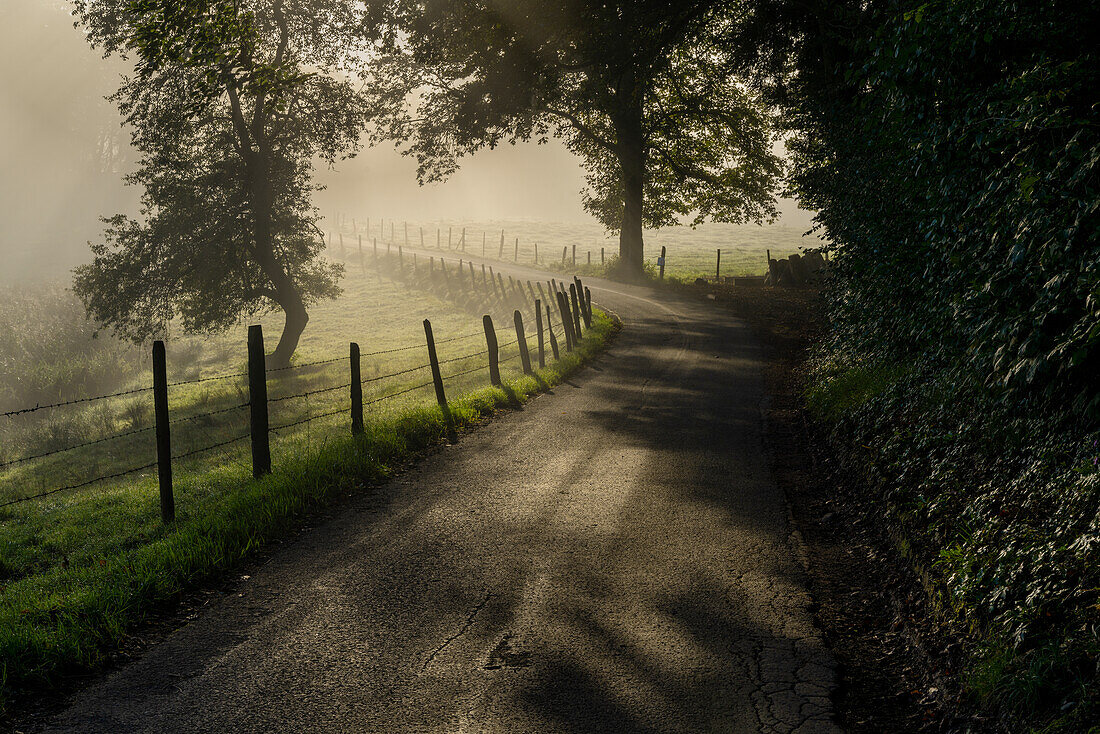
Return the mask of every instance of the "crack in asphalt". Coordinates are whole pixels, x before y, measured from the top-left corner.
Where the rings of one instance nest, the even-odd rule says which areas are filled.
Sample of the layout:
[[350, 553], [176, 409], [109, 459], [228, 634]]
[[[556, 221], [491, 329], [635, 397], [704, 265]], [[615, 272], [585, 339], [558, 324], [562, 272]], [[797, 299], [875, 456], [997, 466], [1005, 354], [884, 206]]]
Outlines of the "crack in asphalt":
[[461, 629], [456, 633], [448, 638], [439, 646], [430, 653], [421, 667], [422, 671], [426, 669], [444, 649], [467, 632], [472, 627], [477, 616], [488, 603], [494, 594], [488, 592], [480, 603], [471, 611]]

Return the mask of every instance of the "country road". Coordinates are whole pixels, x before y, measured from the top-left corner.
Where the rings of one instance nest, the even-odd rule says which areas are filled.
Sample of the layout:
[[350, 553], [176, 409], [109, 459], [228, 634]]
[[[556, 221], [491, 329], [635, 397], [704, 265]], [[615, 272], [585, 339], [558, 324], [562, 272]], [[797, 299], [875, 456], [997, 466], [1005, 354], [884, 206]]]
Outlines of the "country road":
[[[606, 353], [563, 385], [465, 436], [379, 488], [349, 500], [335, 517], [286, 543], [236, 589], [136, 661], [83, 691], [47, 727], [56, 732], [800, 732], [834, 732], [830, 699], [835, 667], [814, 626], [784, 499], [771, 477], [762, 444], [763, 388], [760, 347], [743, 324], [722, 310], [635, 287], [592, 280], [593, 300], [620, 315], [625, 327]], [[503, 272], [534, 278], [534, 271], [501, 265]]]

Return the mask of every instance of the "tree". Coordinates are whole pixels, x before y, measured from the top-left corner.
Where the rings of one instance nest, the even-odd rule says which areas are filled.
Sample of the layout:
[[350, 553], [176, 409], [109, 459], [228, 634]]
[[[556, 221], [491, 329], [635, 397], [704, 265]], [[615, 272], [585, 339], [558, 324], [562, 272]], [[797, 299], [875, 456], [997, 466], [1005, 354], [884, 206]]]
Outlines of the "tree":
[[279, 308], [285, 313], [285, 326], [272, 358], [273, 365], [287, 365], [308, 322], [307, 307], [316, 300], [337, 296], [341, 268], [318, 259], [323, 242], [310, 201], [314, 159], [330, 163], [356, 152], [359, 135], [370, 116], [367, 100], [349, 80], [370, 20], [356, 3], [333, 0], [76, 0], [77, 16], [92, 44], [111, 54], [134, 57], [135, 68], [113, 97], [132, 129], [132, 143], [141, 160], [127, 182], [144, 187], [141, 222], [119, 214], [106, 220], [105, 242], [93, 245], [94, 261], [77, 269], [74, 286], [92, 318], [127, 338], [142, 340], [160, 332], [176, 317], [188, 331], [214, 332], [226, 329], [241, 317]]
[[607, 227], [620, 230], [620, 260], [627, 274], [641, 273], [643, 260], [642, 228], [668, 226], [688, 216], [694, 224], [707, 219], [729, 222], [761, 221], [776, 216], [773, 195], [782, 166], [772, 151], [771, 119], [765, 107], [735, 76], [726, 37], [732, 29], [737, 3], [708, 0], [607, 2], [516, 0], [506, 3], [486, 3], [475, 0], [399, 0], [395, 17], [404, 34], [406, 54], [392, 63], [395, 73], [404, 73], [420, 107], [410, 119], [392, 122], [385, 133], [410, 142], [407, 151], [418, 158], [420, 180], [438, 180], [454, 172], [459, 157], [487, 146], [559, 135], [584, 161], [587, 185], [583, 205]]

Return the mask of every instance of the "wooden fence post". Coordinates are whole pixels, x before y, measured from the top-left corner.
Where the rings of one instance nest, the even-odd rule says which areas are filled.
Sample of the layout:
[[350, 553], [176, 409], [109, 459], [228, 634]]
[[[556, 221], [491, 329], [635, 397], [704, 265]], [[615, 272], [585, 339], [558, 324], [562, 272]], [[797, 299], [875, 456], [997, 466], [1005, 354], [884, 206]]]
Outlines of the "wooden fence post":
[[587, 265], [591, 265], [592, 261], [592, 257], [591, 250], [587, 250]]
[[447, 245], [448, 252], [452, 247], [452, 229], [453, 229], [450, 225], [448, 228], [448, 247]]
[[545, 344], [541, 300], [536, 298], [534, 302], [534, 306], [536, 321], [539, 368], [545, 368]]
[[560, 359], [559, 353], [559, 349], [557, 341], [553, 331], [552, 320], [550, 305], [548, 303], [544, 306], [546, 313], [546, 325], [554, 359], [556, 360]]
[[601, 254], [601, 265], [605, 264], [605, 248], [601, 246], [600, 250]]
[[572, 245], [572, 264], [575, 268], [576, 265], [576, 244]]
[[170, 424], [166, 370], [166, 357], [164, 341], [154, 341], [152, 353], [154, 406], [155, 412], [155, 426], [160, 503], [162, 521], [166, 524], [173, 522], [175, 517], [171, 455]]
[[557, 291], [556, 296], [561, 317], [566, 346], [566, 351], [572, 351], [574, 340], [572, 332], [572, 319], [566, 297], [561, 291]]
[[579, 346], [579, 342], [581, 335], [581, 322], [579, 300], [576, 283], [571, 283], [569, 287], [571, 304], [572, 306], [573, 324], [575, 328], [575, 341]]
[[547, 303], [545, 294], [543, 290], [541, 281], [536, 283], [538, 290], [539, 294], [539, 298], [543, 303]]
[[659, 261], [659, 280], [663, 281], [665, 269], [666, 247], [662, 245], [661, 251], [661, 255]]
[[514, 312], [514, 320], [521, 360], [525, 374], [533, 374], [529, 352], [524, 329], [522, 315], [517, 308]]
[[483, 231], [482, 255], [484, 257], [486, 253], [486, 243], [487, 233]]
[[271, 472], [271, 462], [269, 438], [269, 422], [267, 396], [266, 365], [262, 328], [260, 325], [250, 325], [248, 332], [248, 369], [251, 442], [254, 478], [259, 478]]
[[498, 254], [498, 259], [503, 259], [503, 251], [505, 238], [505, 234], [503, 228], [501, 232], [499, 251]]
[[592, 308], [591, 293], [590, 288], [586, 287], [584, 289], [586, 305], [588, 314], [591, 320], [592, 314]]
[[721, 252], [721, 248], [717, 249], [716, 264], [716, 282], [720, 282], [720, 270]]
[[492, 386], [501, 386], [498, 358], [499, 357], [497, 340], [491, 316], [487, 314], [483, 316], [483, 324], [486, 340], [488, 352], [490, 379]]
[[588, 306], [585, 296], [585, 289], [580, 279], [575, 277], [576, 289], [580, 304], [580, 309], [586, 329], [591, 328], [591, 313], [587, 306]]
[[437, 402], [443, 414], [449, 440], [453, 441], [457, 439], [453, 421], [446, 398], [435, 345], [431, 324], [426, 318], [423, 322]]
[[538, 262], [538, 244], [536, 241], [534, 244], [534, 262], [537, 266]]
[[567, 259], [568, 250], [568, 246], [563, 246], [562, 264], [565, 264]]
[[519, 237], [515, 238], [514, 253], [514, 261], [518, 262], [518, 245]]
[[341, 261], [346, 260], [346, 254], [342, 232], [338, 234], [340, 257]]
[[460, 244], [462, 252], [465, 252], [466, 248], [466, 229], [464, 226], [462, 229]]
[[420, 246], [423, 249], [425, 245], [424, 242], [424, 237], [423, 226], [418, 227], [419, 232], [419, 236]]
[[351, 410], [351, 429], [354, 436], [364, 433], [363, 401], [362, 389], [360, 349], [357, 343], [351, 341], [350, 346]]

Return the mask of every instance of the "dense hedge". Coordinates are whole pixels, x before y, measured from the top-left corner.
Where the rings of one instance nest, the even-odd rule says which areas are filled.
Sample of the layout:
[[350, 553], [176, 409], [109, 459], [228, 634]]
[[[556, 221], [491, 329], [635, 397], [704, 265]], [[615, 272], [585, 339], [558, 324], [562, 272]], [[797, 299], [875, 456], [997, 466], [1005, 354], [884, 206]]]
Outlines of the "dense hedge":
[[1097, 112], [1100, 60], [1094, 44], [1100, 9], [1095, 4], [1050, 2], [1012, 3], [973, 0], [941, 3], [889, 2], [858, 18], [863, 31], [846, 43], [847, 58], [829, 82], [807, 92], [793, 120], [806, 134], [795, 141], [795, 185], [839, 247], [837, 263], [844, 286], [835, 302], [837, 314], [864, 348], [905, 358], [930, 352], [953, 360], [964, 353], [989, 386], [1000, 388], [1005, 401], [1029, 400], [1038, 394], [1061, 402], [1068, 413], [1097, 417], [1100, 403], [1100, 260], [1097, 242], [1100, 235], [1100, 119]]
[[876, 479], [886, 501], [882, 509], [911, 539], [913, 558], [930, 572], [946, 616], [974, 635], [970, 688], [1019, 722], [1081, 732], [1100, 719], [1096, 682], [1100, 672], [1100, 449], [1100, 185], [1100, 63], [1095, 42], [1100, 5], [1080, 2], [963, 0], [826, 3], [799, 15], [791, 4], [760, 2], [757, 15], [794, 39], [754, 62], [772, 75], [772, 94], [785, 107], [793, 135], [793, 191], [820, 213], [817, 221], [835, 247], [829, 296], [833, 339], [820, 352], [812, 402]]

